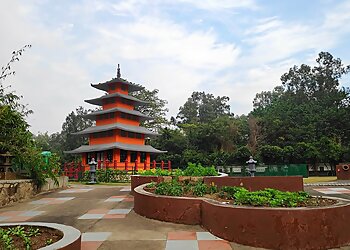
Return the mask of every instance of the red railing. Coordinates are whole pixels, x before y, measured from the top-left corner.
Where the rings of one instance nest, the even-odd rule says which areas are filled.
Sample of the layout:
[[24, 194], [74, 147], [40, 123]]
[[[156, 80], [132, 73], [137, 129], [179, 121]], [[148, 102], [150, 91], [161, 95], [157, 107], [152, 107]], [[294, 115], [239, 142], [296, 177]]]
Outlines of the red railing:
[[[165, 161], [155, 162], [157, 161], [147, 162], [147, 161], [140, 163], [136, 160], [135, 162], [127, 162], [129, 161], [122, 162], [112, 161], [107, 160], [103, 161], [97, 161], [96, 169], [108, 169], [123, 170], [129, 172], [135, 172], [139, 170], [142, 170], [158, 168], [164, 169], [171, 170], [171, 161], [163, 162]], [[88, 171], [90, 169], [89, 165], [84, 165], [80, 162], [77, 163], [75, 162], [64, 163], [63, 171], [65, 176], [67, 176], [71, 179], [79, 179], [79, 177], [82, 177], [83, 172]]]

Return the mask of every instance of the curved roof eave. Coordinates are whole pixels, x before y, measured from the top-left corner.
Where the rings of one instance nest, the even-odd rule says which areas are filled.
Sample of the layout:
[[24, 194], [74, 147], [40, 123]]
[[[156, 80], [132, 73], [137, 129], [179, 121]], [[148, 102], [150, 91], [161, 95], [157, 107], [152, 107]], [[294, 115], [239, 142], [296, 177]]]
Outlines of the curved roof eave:
[[108, 84], [113, 83], [123, 83], [128, 85], [129, 87], [129, 92], [139, 91], [140, 90], [144, 89], [144, 87], [143, 86], [132, 83], [124, 79], [120, 78], [114, 78], [110, 80], [102, 83], [95, 84], [91, 84], [91, 86], [97, 89], [105, 91], [108, 91]]
[[91, 145], [83, 145], [78, 148], [75, 149], [70, 151], [66, 151], [63, 153], [75, 154], [91, 152], [102, 151], [116, 148], [129, 151], [133, 151], [151, 153], [165, 153], [168, 151], [163, 151], [156, 149], [149, 145], [139, 145], [116, 142], [116, 143], [103, 144]]
[[141, 105], [145, 105], [149, 104], [149, 102], [141, 100], [132, 96], [127, 95], [116, 92], [116, 93], [109, 94], [101, 96], [101, 97], [85, 100], [84, 101], [91, 104], [96, 105], [103, 105], [102, 100], [114, 97], [120, 97], [129, 100], [134, 101], [136, 105], [140, 106]]
[[131, 110], [123, 108], [117, 107], [109, 109], [95, 111], [85, 115], [82, 115], [82, 117], [86, 118], [91, 119], [97, 115], [105, 114], [119, 111], [120, 112], [121, 112], [137, 116], [141, 118], [141, 120], [152, 120], [153, 118], [143, 114], [140, 112], [136, 110]]
[[158, 134], [151, 131], [146, 128], [138, 126], [126, 125], [127, 124], [117, 123], [112, 123], [114, 124], [110, 124], [99, 126], [94, 126], [90, 127], [78, 132], [72, 134], [78, 135], [82, 135], [94, 133], [107, 131], [111, 130], [118, 129], [130, 132], [138, 133], [153, 136], [157, 136]]

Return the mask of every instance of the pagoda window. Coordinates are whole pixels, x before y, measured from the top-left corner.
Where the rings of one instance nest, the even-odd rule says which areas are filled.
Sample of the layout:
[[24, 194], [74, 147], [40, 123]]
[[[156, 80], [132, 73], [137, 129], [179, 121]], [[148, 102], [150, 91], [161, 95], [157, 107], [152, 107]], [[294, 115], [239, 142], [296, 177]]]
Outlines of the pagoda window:
[[120, 162], [125, 162], [127, 159], [127, 151], [120, 149]]
[[108, 98], [104, 100], [104, 103], [107, 104], [111, 104], [116, 102], [116, 98]]
[[113, 148], [112, 150], [108, 150], [107, 153], [107, 160], [111, 162], [113, 161]]
[[130, 153], [131, 162], [135, 162], [137, 159], [137, 152], [133, 151]]
[[127, 99], [121, 98], [121, 102], [124, 104], [128, 105], [133, 106], [134, 102], [133, 104], [133, 101]]
[[110, 131], [106, 131], [95, 133], [93, 133], [92, 136], [93, 138], [97, 138], [110, 137], [114, 135], [114, 131], [112, 130], [108, 130]]
[[128, 132], [127, 132], [123, 130], [122, 129], [120, 135], [123, 137], [128, 137]]
[[135, 136], [137, 139], [141, 139], [142, 138], [142, 134], [138, 133], [136, 133]]
[[124, 91], [128, 91], [128, 86], [125, 84], [121, 84], [121, 89]]
[[121, 118], [131, 120], [138, 121], [138, 117], [134, 115], [128, 114], [121, 112], [120, 116]]
[[145, 152], [141, 152], [140, 155], [140, 162], [142, 163], [146, 161], [146, 153]]
[[115, 90], [116, 88], [116, 83], [112, 83], [110, 86], [110, 90]]
[[131, 132], [129, 132], [128, 135], [129, 138], [135, 138], [135, 133]]
[[110, 119], [115, 117], [115, 113], [108, 113], [106, 114], [98, 115], [96, 119], [97, 120], [101, 120]]

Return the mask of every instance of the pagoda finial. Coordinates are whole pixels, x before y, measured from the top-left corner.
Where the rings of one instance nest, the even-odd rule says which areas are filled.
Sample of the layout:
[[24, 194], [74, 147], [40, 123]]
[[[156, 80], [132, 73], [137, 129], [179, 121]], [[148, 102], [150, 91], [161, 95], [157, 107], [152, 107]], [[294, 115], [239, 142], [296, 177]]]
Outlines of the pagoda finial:
[[120, 78], [121, 76], [120, 70], [120, 66], [118, 63], [117, 74], [117, 78]]

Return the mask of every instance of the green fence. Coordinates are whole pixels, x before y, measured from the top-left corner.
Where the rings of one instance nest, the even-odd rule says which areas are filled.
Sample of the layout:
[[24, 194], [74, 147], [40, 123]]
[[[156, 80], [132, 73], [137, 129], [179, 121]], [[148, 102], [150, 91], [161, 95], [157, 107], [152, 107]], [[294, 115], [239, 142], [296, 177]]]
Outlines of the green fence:
[[[291, 164], [287, 165], [259, 165], [256, 167], [256, 171], [255, 176], [302, 176], [306, 179], [308, 177], [308, 173], [307, 164]], [[226, 167], [227, 171], [230, 176], [248, 176], [249, 174], [247, 173], [246, 166], [242, 168], [238, 166], [234, 166], [230, 167]]]

